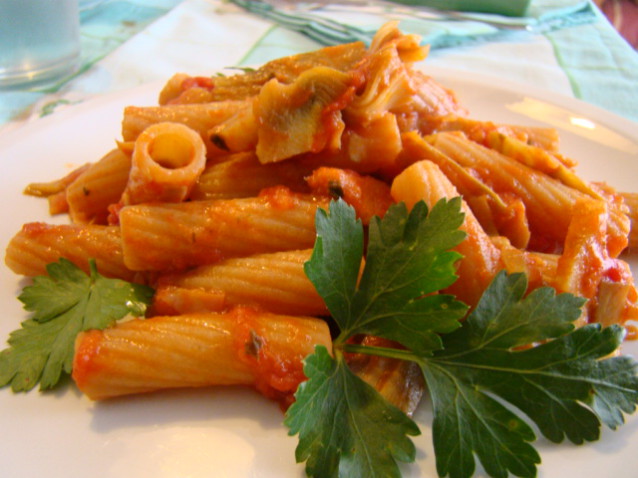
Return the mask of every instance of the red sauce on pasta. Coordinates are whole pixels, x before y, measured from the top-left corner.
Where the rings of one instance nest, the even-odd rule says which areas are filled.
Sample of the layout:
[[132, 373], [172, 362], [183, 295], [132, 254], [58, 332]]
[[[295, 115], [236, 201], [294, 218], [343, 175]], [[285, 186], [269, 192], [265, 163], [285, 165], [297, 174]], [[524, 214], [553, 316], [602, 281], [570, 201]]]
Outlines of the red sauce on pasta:
[[235, 338], [236, 349], [238, 358], [252, 370], [255, 378], [255, 388], [266, 397], [276, 400], [286, 409], [292, 402], [294, 393], [298, 387], [306, 378], [303, 372], [303, 356], [294, 352], [297, 347], [292, 343], [297, 341], [298, 337], [294, 337], [289, 341], [290, 347], [279, 342], [271, 346], [271, 341], [275, 341], [275, 337], [269, 337], [268, 327], [257, 321], [258, 315], [254, 309], [243, 307], [234, 308], [232, 312], [236, 314], [238, 323]]
[[214, 80], [210, 77], [197, 76], [195, 77], [189, 77], [183, 80], [181, 87], [184, 91], [195, 87], [204, 88], [210, 90], [214, 89]]
[[84, 387], [90, 378], [97, 375], [101, 369], [100, 365], [100, 361], [94, 359], [99, 353], [103, 335], [102, 331], [98, 330], [91, 330], [84, 333], [82, 339], [77, 341], [76, 344], [78, 347], [75, 352], [73, 364], [72, 378], [80, 389]]

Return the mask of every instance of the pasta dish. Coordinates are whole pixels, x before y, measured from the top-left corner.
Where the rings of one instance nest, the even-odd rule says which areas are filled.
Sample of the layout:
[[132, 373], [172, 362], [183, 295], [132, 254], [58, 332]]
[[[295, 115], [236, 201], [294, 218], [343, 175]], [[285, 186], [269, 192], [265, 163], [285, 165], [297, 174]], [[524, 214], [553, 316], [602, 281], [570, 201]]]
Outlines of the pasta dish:
[[[304, 360], [320, 345], [332, 351], [331, 309], [304, 270], [316, 245], [318, 213], [337, 199], [352, 207], [365, 230], [400, 202], [410, 210], [423, 201], [431, 211], [440, 202], [460, 197], [464, 240], [455, 245], [457, 281], [441, 289], [474, 310], [500, 271], [526, 276], [528, 293], [546, 287], [586, 299], [575, 327], [591, 324], [622, 327], [628, 341], [637, 338], [633, 323], [638, 317], [638, 295], [625, 253], [638, 245], [638, 193], [619, 191], [607, 183], [586, 181], [578, 175], [576, 159], [561, 154], [558, 134], [553, 128], [495, 123], [474, 119], [453, 92], [413, 66], [428, 56], [417, 35], [403, 35], [393, 22], [380, 29], [369, 48], [359, 42], [273, 60], [259, 68], [231, 76], [195, 77], [179, 72], [167, 81], [155, 106], [128, 106], [123, 112], [121, 138], [101, 157], [52, 182], [29, 184], [25, 193], [47, 198], [51, 215], [68, 214], [67, 224], [25, 223], [7, 246], [5, 264], [16, 274], [30, 278], [50, 274], [48, 266], [64, 258], [88, 274], [95, 268], [106, 277], [153, 288], [152, 302], [142, 317], [127, 317], [108, 327], [80, 330], [73, 344], [72, 378], [81, 392], [93, 400], [185, 387], [248, 385], [288, 410], [305, 379]], [[414, 414], [426, 387], [418, 365], [409, 361], [352, 353], [346, 357], [351, 370], [407, 416]], [[368, 335], [354, 337], [357, 346], [401, 348], [390, 339]]]

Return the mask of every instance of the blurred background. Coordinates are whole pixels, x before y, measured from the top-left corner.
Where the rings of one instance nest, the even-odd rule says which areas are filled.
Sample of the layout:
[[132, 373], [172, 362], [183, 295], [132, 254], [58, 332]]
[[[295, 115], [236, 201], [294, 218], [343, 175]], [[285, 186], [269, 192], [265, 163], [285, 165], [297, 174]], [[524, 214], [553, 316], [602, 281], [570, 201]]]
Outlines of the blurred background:
[[638, 49], [638, 0], [595, 0], [595, 2], [613, 25], [626, 40], [636, 49]]

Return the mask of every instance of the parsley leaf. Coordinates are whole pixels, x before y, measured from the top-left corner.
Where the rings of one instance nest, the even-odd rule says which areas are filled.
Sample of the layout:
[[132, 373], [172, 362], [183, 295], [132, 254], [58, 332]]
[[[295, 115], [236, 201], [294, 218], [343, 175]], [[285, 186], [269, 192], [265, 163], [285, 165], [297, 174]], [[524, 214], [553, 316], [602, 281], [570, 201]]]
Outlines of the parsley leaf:
[[80, 331], [106, 327], [130, 313], [142, 317], [154, 291], [148, 287], [119, 280], [106, 278], [98, 274], [94, 260], [90, 262], [90, 275], [87, 275], [71, 262], [62, 258], [59, 262], [47, 265], [47, 275], [34, 278], [33, 284], [24, 288], [19, 298], [23, 303], [26, 310], [33, 312], [33, 316], [21, 324], [22, 328], [11, 333], [8, 342], [10, 347], [0, 352], [0, 386], [11, 385], [13, 392], [31, 390], [39, 381], [41, 390], [53, 388], [59, 381], [63, 372], [71, 373], [75, 337]]
[[321, 207], [317, 211], [315, 220], [317, 235], [311, 259], [304, 265], [305, 272], [312, 282], [341, 328], [348, 328], [345, 322], [352, 314], [352, 299], [356, 289], [363, 252], [363, 229], [361, 221], [357, 220], [354, 209], [349, 207], [341, 200], [330, 202], [329, 215]]
[[408, 214], [405, 204], [401, 203], [390, 209], [382, 221], [377, 218], [370, 224], [366, 264], [354, 301], [356, 314], [349, 334], [362, 333], [378, 336], [397, 341], [417, 353], [427, 354], [441, 346], [439, 334], [450, 332], [460, 326], [459, 320], [465, 315], [467, 307], [450, 295], [436, 295], [432, 294], [456, 282], [455, 263], [462, 256], [450, 250], [464, 239], [465, 234], [457, 228], [463, 223], [460, 197], [448, 201], [439, 201], [430, 212], [424, 202], [418, 202]]
[[457, 230], [464, 220], [460, 209], [460, 197], [447, 201], [441, 201], [429, 212], [424, 202], [419, 202], [409, 213], [403, 203], [391, 206], [382, 220], [375, 218], [370, 224], [365, 266], [357, 288], [357, 284], [363, 251], [363, 230], [352, 209], [341, 200], [331, 202], [329, 217], [325, 210], [318, 209], [316, 222], [317, 237], [312, 257], [305, 267], [305, 272], [323, 298], [341, 332], [336, 341], [337, 347], [354, 334], [367, 334], [385, 337], [424, 354], [441, 347], [439, 333], [449, 332], [459, 327], [459, 319], [465, 314], [467, 307], [449, 295], [432, 295], [437, 291], [452, 284], [456, 279], [454, 264], [460, 257], [459, 253], [449, 251], [464, 239], [464, 232]]
[[296, 402], [291, 406], [285, 423], [289, 426], [291, 435], [301, 433], [296, 457], [298, 462], [307, 461], [306, 470], [309, 476], [326, 477], [342, 476], [367, 478], [400, 476], [396, 461], [411, 462], [415, 457], [415, 448], [412, 442], [406, 435], [419, 435], [419, 428], [405, 414], [382, 398], [377, 391], [353, 373], [343, 359], [333, 359], [324, 346], [318, 346], [314, 354], [307, 358], [303, 371], [312, 379], [301, 384], [296, 395]]
[[[534, 477], [540, 458], [529, 442], [536, 438], [530, 426], [501, 402], [507, 402], [523, 412], [549, 440], [560, 443], [565, 437], [577, 444], [598, 439], [601, 421], [613, 429], [624, 421], [622, 413], [632, 413], [638, 400], [638, 380], [635, 361], [627, 357], [604, 358], [617, 349], [623, 339], [622, 328], [615, 326], [603, 329], [596, 323], [574, 330], [571, 322], [577, 318], [584, 300], [569, 294], [556, 294], [551, 288], [539, 288], [525, 296], [527, 281], [525, 275], [500, 272], [462, 328], [443, 337], [444, 349], [420, 361], [432, 399], [434, 411], [433, 437], [439, 475], [455, 478], [470, 477], [474, 471], [474, 453], [490, 476], [506, 477], [508, 472], [524, 477]], [[535, 347], [519, 348], [540, 341], [544, 343]]]
[[398, 409], [385, 401], [378, 392], [351, 372], [343, 356], [349, 338], [357, 334], [371, 334], [394, 340], [425, 355], [441, 348], [440, 333], [449, 332], [459, 327], [459, 321], [466, 313], [467, 307], [450, 296], [432, 294], [456, 281], [454, 264], [460, 256], [450, 250], [465, 237], [458, 229], [463, 220], [459, 199], [439, 202], [430, 212], [423, 201], [408, 212], [404, 204], [393, 205], [382, 219], [371, 222], [364, 269], [360, 276], [363, 251], [363, 229], [352, 208], [340, 200], [331, 202], [329, 212], [318, 210], [316, 218], [317, 237], [312, 257], [305, 265], [306, 274], [324, 299], [340, 331], [333, 344], [334, 358], [322, 347], [306, 359], [304, 371], [309, 379], [298, 388], [295, 402], [288, 410], [285, 422], [290, 428], [290, 434], [300, 434], [296, 454], [298, 461], [306, 461], [306, 471], [311, 476], [399, 477], [400, 473], [396, 461], [414, 461], [414, 447], [408, 436], [418, 434], [417, 425]]
[[[437, 291], [455, 281], [453, 266], [459, 255], [449, 251], [462, 239], [460, 198], [438, 202], [430, 211], [420, 202], [408, 213], [404, 205], [393, 205], [383, 218], [371, 222], [364, 269], [360, 274], [364, 232], [352, 209], [341, 201], [331, 203], [330, 211], [317, 211], [317, 241], [306, 272], [330, 310], [339, 331], [333, 343], [333, 357], [322, 346], [306, 359], [304, 371], [309, 380], [301, 384], [284, 420], [292, 435], [298, 434], [297, 461], [305, 461], [309, 476], [400, 476], [396, 461], [412, 461], [415, 455], [409, 437], [418, 433], [417, 426], [350, 371], [343, 353], [358, 352], [415, 361], [422, 369], [434, 407], [433, 436], [438, 475], [454, 478], [468, 478], [475, 472], [477, 458], [490, 476], [504, 478], [510, 473], [523, 477], [534, 477], [541, 457], [530, 443], [536, 439], [532, 424], [550, 441], [559, 442], [566, 438], [577, 444], [598, 439], [602, 423], [613, 429], [624, 422], [624, 414], [633, 413], [638, 402], [637, 362], [626, 356], [611, 356], [623, 340], [623, 328], [593, 324], [575, 329], [573, 323], [580, 315], [584, 299], [543, 287], [528, 293], [525, 275], [500, 272], [465, 321], [466, 306]], [[360, 346], [347, 342], [357, 334], [377, 335], [400, 343], [405, 349]]]

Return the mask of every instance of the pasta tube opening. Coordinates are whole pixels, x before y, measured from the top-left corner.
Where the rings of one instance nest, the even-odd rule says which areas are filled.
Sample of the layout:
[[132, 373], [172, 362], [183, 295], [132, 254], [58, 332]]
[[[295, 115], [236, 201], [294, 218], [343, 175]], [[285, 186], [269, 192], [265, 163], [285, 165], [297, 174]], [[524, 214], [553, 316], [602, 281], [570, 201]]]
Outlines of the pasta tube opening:
[[196, 154], [195, 148], [192, 142], [188, 140], [180, 134], [179, 134], [171, 128], [163, 134], [157, 135], [150, 142], [146, 143], [147, 149], [147, 153], [154, 162], [163, 168], [171, 170], [178, 169], [189, 165], [193, 160]]
[[206, 161], [206, 149], [202, 139], [196, 132], [184, 125], [178, 123], [162, 122], [150, 126], [136, 139], [132, 159], [132, 165], [127, 186], [122, 199], [123, 204], [137, 204], [150, 201], [180, 202], [186, 199], [204, 169]]

